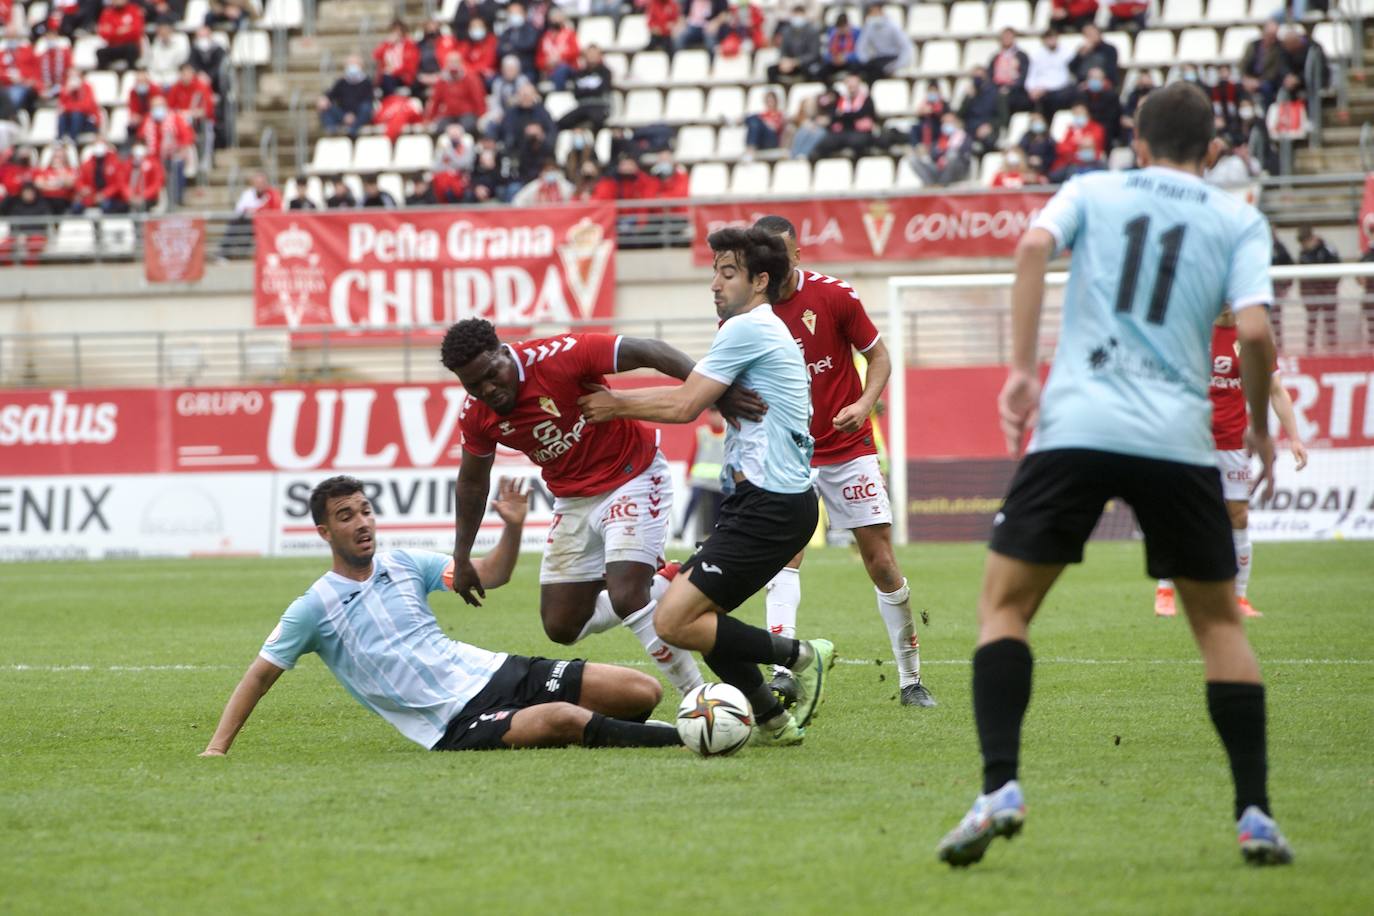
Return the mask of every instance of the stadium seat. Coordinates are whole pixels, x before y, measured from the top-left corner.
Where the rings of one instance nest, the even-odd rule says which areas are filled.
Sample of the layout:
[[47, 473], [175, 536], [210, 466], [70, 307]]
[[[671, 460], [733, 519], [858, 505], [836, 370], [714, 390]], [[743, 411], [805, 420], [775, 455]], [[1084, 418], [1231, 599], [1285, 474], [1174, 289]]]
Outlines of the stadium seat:
[[717, 135], [715, 153], [716, 158], [731, 161], [736, 160], [743, 156], [746, 150], [747, 129], [742, 126], [722, 126]]
[[776, 163], [772, 173], [771, 194], [782, 196], [800, 196], [809, 193], [811, 189], [811, 177], [812, 170], [810, 162], [804, 159], [789, 159]]
[[1030, 120], [1030, 112], [1017, 112], [1011, 115], [1008, 123], [1006, 144], [1008, 148], [1018, 144], [1020, 139], [1028, 131]]
[[442, 0], [439, 7], [438, 18], [441, 22], [451, 22], [455, 16], [461, 0]]
[[96, 70], [97, 64], [96, 51], [104, 46], [104, 41], [97, 37], [89, 35], [80, 35], [75, 38], [72, 48], [72, 67], [86, 72]]
[[913, 5], [909, 11], [906, 31], [910, 36], [921, 39], [935, 37], [945, 34], [945, 8], [942, 4], [934, 3], [919, 3]]
[[738, 54], [733, 56], [717, 55], [713, 62], [710, 77], [711, 82], [719, 83], [740, 84], [749, 82], [752, 63], [746, 54]]
[[57, 134], [58, 111], [51, 107], [44, 107], [36, 110], [30, 124], [27, 137], [27, 142], [34, 145], [46, 145], [55, 142]]
[[[12, 20], [19, 22], [21, 29], [25, 24], [31, 29], [44, 21], [48, 18], [49, 8], [48, 4], [42, 0], [36, 0], [27, 6], [27, 16], [15, 15]], [[16, 10], [20, 6], [16, 3]]]
[[389, 172], [378, 176], [378, 185], [379, 189], [391, 195], [399, 206], [404, 206], [406, 197], [405, 184], [401, 176], [395, 173]]
[[853, 190], [857, 192], [880, 192], [892, 190], [895, 182], [894, 160], [887, 156], [868, 156], [860, 159], [855, 168]]
[[1353, 49], [1352, 27], [1347, 23], [1327, 22], [1317, 22], [1313, 27], [1311, 35], [1312, 39], [1326, 54], [1329, 59], [1345, 59], [1351, 57]]
[[1209, 27], [1184, 29], [1179, 36], [1176, 57], [1178, 61], [1193, 61], [1201, 63], [1213, 63], [1218, 57], [1218, 40], [1216, 30]]
[[94, 71], [86, 74], [85, 78], [92, 90], [97, 104], [103, 107], [107, 107], [118, 104], [123, 100], [119, 95], [119, 78], [117, 74], [111, 71]]
[[781, 107], [786, 111], [787, 105], [787, 88], [774, 84], [751, 85], [747, 91], [747, 96], [744, 106], [745, 113], [752, 114], [762, 110], [766, 95], [770, 92], [776, 93], [779, 97]]
[[127, 106], [120, 105], [111, 109], [104, 130], [106, 136], [109, 141], [116, 144], [122, 144], [128, 140], [129, 114]]
[[391, 169], [400, 172], [426, 171], [432, 167], [434, 159], [433, 139], [426, 133], [401, 135], [396, 142], [392, 153]]
[[1135, 39], [1133, 62], [1135, 66], [1170, 66], [1176, 61], [1173, 33], [1162, 30], [1146, 30], [1139, 33]]
[[91, 219], [76, 217], [66, 217], [59, 222], [57, 231], [49, 249], [53, 255], [65, 257], [89, 257], [95, 251], [95, 230]]
[[1203, 21], [1202, 0], [1162, 0], [1162, 13], [1158, 19], [1157, 23], [1176, 26], [1190, 24]]
[[629, 71], [629, 60], [626, 54], [616, 52], [608, 52], [603, 55], [603, 62], [613, 77], [613, 83], [617, 84], [625, 81]]
[[[302, 0], [267, 0], [260, 24], [265, 28], [271, 29], [277, 27], [288, 29], [298, 29], [302, 27], [304, 20]], [[448, 18], [453, 19], [451, 14]]]
[[668, 54], [660, 51], [642, 51], [634, 55], [630, 62], [629, 82], [640, 83], [662, 84], [668, 82], [669, 64]]
[[1032, 14], [1032, 22], [1031, 33], [1040, 34], [1049, 28], [1051, 12], [1051, 0], [1036, 0]]
[[694, 84], [703, 83], [708, 80], [711, 65], [710, 57], [706, 51], [701, 49], [688, 49], [677, 52], [672, 58], [670, 70], [670, 82], [674, 84]]
[[963, 62], [962, 71], [966, 72], [977, 66], [986, 66], [1000, 47], [1000, 42], [994, 39], [982, 38], [975, 38], [965, 42], [963, 48]]
[[1115, 171], [1128, 170], [1135, 167], [1135, 155], [1130, 146], [1121, 146], [1110, 151], [1107, 161], [1108, 168]]
[[1247, 18], [1247, 0], [1210, 0], [1206, 9], [1206, 19], [1212, 23], [1223, 24], [1229, 24], [1235, 22], [1244, 22]]
[[334, 174], [346, 171], [351, 165], [353, 156], [352, 141], [347, 137], [323, 137], [316, 141], [311, 162], [308, 170], [313, 173]]
[[815, 164], [812, 180], [812, 191], [817, 194], [828, 194], [849, 193], [853, 184], [853, 164], [851, 160], [840, 158], [827, 158], [819, 161]]
[[988, 5], [980, 0], [956, 0], [949, 8], [945, 33], [952, 36], [965, 37], [979, 36], [988, 33]]
[[910, 114], [912, 110], [910, 84], [906, 79], [882, 79], [874, 82], [871, 89], [873, 102], [878, 116], [883, 118]]
[[365, 174], [378, 173], [390, 167], [392, 156], [392, 145], [390, 139], [383, 135], [360, 136], [354, 143], [351, 165], [352, 171]]
[[700, 125], [684, 126], [678, 133], [676, 142], [675, 155], [679, 162], [692, 163], [710, 159], [714, 156], [716, 141], [716, 131], [712, 127]]
[[1260, 26], [1242, 25], [1227, 28], [1223, 36], [1219, 56], [1223, 61], [1239, 62], [1249, 44], [1261, 36]]
[[230, 56], [230, 62], [236, 66], [265, 66], [271, 59], [271, 45], [269, 32], [261, 30], [238, 31], [233, 40]]
[[766, 162], [744, 162], [734, 165], [728, 194], [733, 197], [751, 197], [764, 196], [771, 182], [770, 167]]
[[1131, 65], [1133, 59], [1133, 40], [1129, 33], [1121, 31], [1111, 31], [1103, 34], [1103, 40], [1114, 47], [1118, 53], [1118, 64], [1123, 69]]
[[611, 129], [603, 128], [597, 134], [594, 146], [595, 151], [599, 161], [608, 163], [612, 161], [612, 150], [614, 139]]
[[720, 197], [725, 195], [729, 178], [729, 169], [724, 163], [698, 163], [692, 167], [689, 178], [689, 194], [694, 198], [713, 198]]
[[594, 43], [604, 49], [616, 45], [614, 20], [608, 16], [585, 16], [580, 19], [577, 26], [577, 36], [579, 45], [584, 48]]
[[566, 91], [552, 91], [547, 94], [543, 100], [544, 106], [550, 117], [556, 122], [577, 107], [577, 102], [572, 92]]
[[102, 253], [107, 256], [120, 257], [130, 256], [134, 253], [136, 242], [134, 223], [132, 219], [106, 216], [100, 221], [100, 245]]
[[993, 151], [983, 155], [978, 167], [979, 183], [985, 186], [991, 187], [993, 179], [1002, 168], [1004, 161], [1004, 153]]
[[1003, 29], [1009, 27], [1014, 29], [1019, 33], [1026, 33], [1031, 31], [1032, 8], [1029, 0], [996, 0], [992, 6], [989, 18], [988, 31], [998, 33]]
[[663, 109], [662, 120], [672, 123], [687, 124], [701, 121], [704, 116], [704, 91], [696, 86], [676, 86], [668, 90]]
[[644, 126], [661, 121], [663, 116], [662, 95], [657, 89], [630, 89], [625, 95], [624, 107], [620, 120], [625, 124], [631, 126]]
[[621, 19], [615, 44], [617, 47], [630, 51], [639, 51], [648, 45], [650, 35], [647, 24], [647, 18], [643, 15], [628, 15]]
[[[805, 101], [816, 98], [825, 92], [826, 88], [825, 84], [817, 82], [809, 82], [793, 85], [787, 94], [786, 111], [789, 117], [795, 116]], [[757, 110], [751, 107], [751, 112]]]
[[703, 120], [714, 123], [738, 123], [745, 115], [745, 91], [739, 86], [721, 86], [712, 88], [708, 93]]
[[1272, 17], [1286, 8], [1286, 0], [1252, 0], [1249, 18], [1253, 20], [1264, 20]]
[[920, 177], [912, 168], [908, 159], [903, 159], [896, 164], [896, 181], [895, 186], [900, 190], [913, 190], [922, 188], [924, 184]]
[[361, 200], [363, 196], [363, 186], [361, 178], [355, 174], [345, 174], [342, 178], [343, 183], [355, 200]]
[[921, 49], [919, 71], [924, 74], [945, 74], [958, 71], [960, 64], [960, 51], [959, 44], [952, 40], [939, 39], [926, 42]]
[[187, 0], [183, 17], [178, 29], [183, 32], [190, 32], [202, 25], [209, 10], [209, 0]]

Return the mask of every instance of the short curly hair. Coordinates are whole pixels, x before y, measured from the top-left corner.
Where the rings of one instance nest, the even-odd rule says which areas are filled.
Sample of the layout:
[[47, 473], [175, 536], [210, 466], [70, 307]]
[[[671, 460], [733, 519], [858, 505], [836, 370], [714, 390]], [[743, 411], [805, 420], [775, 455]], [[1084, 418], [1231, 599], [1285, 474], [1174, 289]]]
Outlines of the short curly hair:
[[312, 519], [316, 525], [325, 524], [327, 517], [327, 504], [330, 499], [349, 496], [366, 490], [363, 483], [354, 477], [346, 475], [338, 475], [322, 481], [312, 490], [310, 498], [310, 507]]
[[789, 262], [786, 248], [780, 237], [764, 229], [726, 227], [710, 234], [707, 241], [714, 255], [730, 252], [735, 253], [738, 262], [746, 269], [748, 277], [752, 280], [760, 274], [767, 274], [768, 279], [766, 290], [767, 301], [771, 304], [777, 302], [780, 296], [780, 291], [790, 272]]
[[441, 345], [441, 361], [445, 368], [456, 374], [459, 368], [483, 353], [499, 350], [501, 344], [492, 323], [483, 319], [471, 318], [453, 324], [446, 332]]

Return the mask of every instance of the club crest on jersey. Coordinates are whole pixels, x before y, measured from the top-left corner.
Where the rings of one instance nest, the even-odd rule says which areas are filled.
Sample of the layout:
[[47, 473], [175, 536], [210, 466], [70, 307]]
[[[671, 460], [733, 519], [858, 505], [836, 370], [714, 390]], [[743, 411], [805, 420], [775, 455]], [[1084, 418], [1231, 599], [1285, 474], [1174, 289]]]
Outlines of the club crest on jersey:
[[814, 335], [817, 317], [814, 311], [807, 309], [802, 314], [801, 319], [808, 332]]
[[561, 413], [552, 399], [546, 396], [540, 396], [539, 401], [540, 408], [545, 412], [555, 417], [561, 417]]
[[895, 220], [895, 215], [889, 205], [882, 201], [874, 201], [862, 215], [863, 226], [872, 250], [875, 257], [881, 257], [884, 253], [888, 243]]

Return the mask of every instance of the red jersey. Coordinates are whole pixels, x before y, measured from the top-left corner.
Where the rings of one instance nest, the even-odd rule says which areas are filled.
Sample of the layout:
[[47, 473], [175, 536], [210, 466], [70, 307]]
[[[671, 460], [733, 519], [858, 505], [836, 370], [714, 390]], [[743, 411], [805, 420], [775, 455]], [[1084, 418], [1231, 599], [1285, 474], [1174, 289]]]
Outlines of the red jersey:
[[1212, 403], [1212, 430], [1216, 449], [1226, 451], [1244, 449], [1244, 435], [1248, 414], [1246, 400], [1242, 388], [1239, 352], [1236, 326], [1227, 327], [1215, 326], [1212, 339], [1212, 371], [1209, 395]]
[[460, 417], [464, 450], [478, 456], [493, 455], [497, 443], [520, 451], [541, 468], [543, 479], [555, 497], [581, 497], [607, 493], [643, 472], [654, 458], [657, 449], [648, 429], [637, 422], [619, 419], [603, 424], [589, 424], [582, 415], [576, 400], [587, 392], [583, 382], [605, 383], [605, 375], [616, 371], [616, 357], [620, 336], [604, 334], [573, 334], [521, 342], [506, 347], [516, 361], [520, 376], [515, 408], [504, 416], [469, 395]]
[[799, 269], [797, 290], [791, 298], [773, 305], [774, 312], [784, 323], [802, 350], [811, 380], [813, 408], [811, 432], [816, 442], [812, 466], [839, 464], [860, 456], [877, 454], [871, 422], [868, 418], [858, 431], [847, 433], [836, 430], [832, 421], [842, 408], [857, 401], [862, 395], [863, 385], [852, 357], [851, 347], [865, 353], [876, 344], [880, 334], [867, 315], [856, 293], [850, 285], [827, 275]]

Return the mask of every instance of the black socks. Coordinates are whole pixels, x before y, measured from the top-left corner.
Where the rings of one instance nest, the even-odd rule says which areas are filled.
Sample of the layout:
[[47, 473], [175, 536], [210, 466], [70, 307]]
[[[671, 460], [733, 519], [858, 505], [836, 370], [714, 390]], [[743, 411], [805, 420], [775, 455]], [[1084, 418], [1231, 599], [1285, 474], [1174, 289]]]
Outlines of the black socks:
[[1228, 755], [1235, 787], [1235, 815], [1237, 820], [1246, 807], [1255, 805], [1268, 815], [1266, 730], [1264, 689], [1262, 684], [1225, 682], [1208, 682], [1206, 686], [1208, 711]]
[[584, 730], [582, 740], [583, 746], [591, 748], [604, 747], [654, 747], [675, 746], [683, 744], [676, 728], [670, 725], [633, 722], [609, 717], [594, 711]]
[[976, 650], [973, 657], [973, 698], [975, 718], [984, 762], [984, 795], [993, 792], [1017, 777], [1021, 725], [1030, 699], [1033, 661], [1029, 647], [1024, 641], [1006, 638], [984, 645]]

